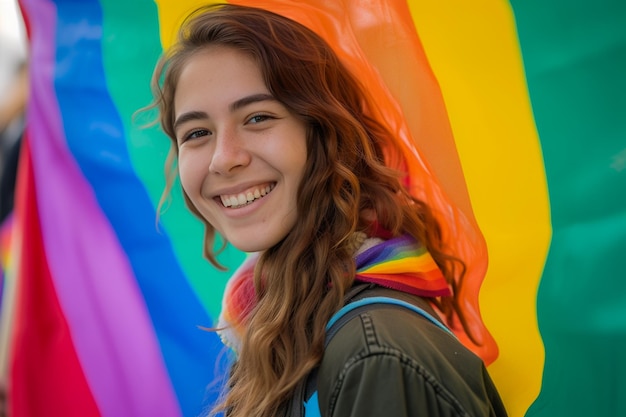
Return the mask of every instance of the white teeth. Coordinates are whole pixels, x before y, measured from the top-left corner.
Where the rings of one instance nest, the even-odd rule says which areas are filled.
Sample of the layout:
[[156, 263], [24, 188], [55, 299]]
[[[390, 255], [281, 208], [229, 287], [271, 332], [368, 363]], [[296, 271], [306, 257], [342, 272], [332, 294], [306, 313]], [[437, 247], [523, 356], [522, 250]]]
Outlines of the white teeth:
[[228, 207], [237, 208], [248, 204], [268, 194], [272, 190], [273, 186], [268, 185], [263, 188], [258, 188], [252, 191], [250, 191], [236, 195], [226, 196], [222, 195], [220, 198], [224, 207]]

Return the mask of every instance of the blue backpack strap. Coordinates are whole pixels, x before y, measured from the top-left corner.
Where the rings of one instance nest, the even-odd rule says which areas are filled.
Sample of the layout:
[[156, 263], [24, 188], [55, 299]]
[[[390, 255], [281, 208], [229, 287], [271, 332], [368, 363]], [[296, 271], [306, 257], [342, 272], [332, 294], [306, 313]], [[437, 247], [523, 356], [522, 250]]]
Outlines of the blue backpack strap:
[[321, 417], [321, 414], [319, 406], [318, 397], [317, 391], [314, 391], [310, 398], [304, 402], [304, 417]]
[[350, 312], [374, 304], [391, 305], [400, 306], [415, 312], [427, 319], [441, 329], [454, 336], [451, 330], [425, 310], [413, 304], [393, 297], [377, 296], [368, 297], [348, 303], [331, 317], [326, 327], [327, 332], [326, 347], [338, 329], [337, 324], [342, 325], [349, 320], [341, 319], [344, 318], [350, 318], [361, 313], [347, 315]]
[[[396, 306], [410, 310], [422, 316], [438, 327], [454, 337], [456, 337], [451, 330], [431, 314], [425, 310], [411, 303], [396, 298], [383, 296], [371, 296], [350, 302], [334, 314], [330, 319], [326, 327], [326, 337], [325, 346], [326, 348], [334, 336], [340, 329], [345, 324], [353, 318], [365, 311], [380, 307]], [[321, 417], [319, 406], [317, 391], [317, 373], [316, 370], [307, 381], [304, 403], [304, 413], [305, 417]]]

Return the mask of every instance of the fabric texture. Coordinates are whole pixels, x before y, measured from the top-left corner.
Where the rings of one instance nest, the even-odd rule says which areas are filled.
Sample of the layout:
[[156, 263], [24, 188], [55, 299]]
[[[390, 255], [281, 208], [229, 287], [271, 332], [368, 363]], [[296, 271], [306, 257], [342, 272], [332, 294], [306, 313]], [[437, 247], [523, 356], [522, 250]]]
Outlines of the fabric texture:
[[[353, 318], [340, 329], [328, 345], [317, 375], [318, 398], [321, 416], [325, 417], [380, 416], [433, 416], [444, 417], [477, 416], [503, 417], [507, 414], [498, 393], [481, 359], [466, 348], [453, 336], [424, 317], [406, 309], [391, 306], [367, 310]], [[396, 298], [413, 304], [437, 317], [427, 301], [417, 296], [375, 286], [371, 286], [356, 296], [357, 299], [377, 295]]]

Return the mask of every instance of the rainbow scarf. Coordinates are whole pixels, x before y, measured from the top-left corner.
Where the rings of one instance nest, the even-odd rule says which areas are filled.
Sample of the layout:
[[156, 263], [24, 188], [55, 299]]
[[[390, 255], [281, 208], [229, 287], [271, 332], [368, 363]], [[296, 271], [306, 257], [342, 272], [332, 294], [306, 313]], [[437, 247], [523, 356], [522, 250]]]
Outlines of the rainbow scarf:
[[[407, 234], [387, 240], [382, 240], [375, 238], [366, 239], [355, 257], [356, 271], [355, 280], [362, 282], [374, 283], [382, 286], [417, 295], [427, 297], [449, 296], [452, 292], [443, 274], [426, 248]], [[253, 279], [255, 266], [258, 259], [258, 254], [252, 254], [233, 275], [229, 281], [225, 290], [220, 318], [218, 323], [219, 333], [224, 343], [235, 351], [239, 351], [240, 341], [245, 329], [245, 324], [256, 302]]]
[[440, 269], [424, 245], [416, 241], [407, 234], [399, 237], [384, 241], [358, 254], [355, 259], [357, 270], [355, 280], [373, 283], [386, 287], [413, 294], [428, 297], [447, 296], [451, 295], [451, 290]]

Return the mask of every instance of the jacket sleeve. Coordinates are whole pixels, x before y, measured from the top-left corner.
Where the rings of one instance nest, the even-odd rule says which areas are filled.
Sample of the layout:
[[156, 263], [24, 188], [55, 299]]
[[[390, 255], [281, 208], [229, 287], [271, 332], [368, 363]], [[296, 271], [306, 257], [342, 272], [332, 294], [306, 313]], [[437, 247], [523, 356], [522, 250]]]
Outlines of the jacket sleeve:
[[432, 417], [453, 417], [469, 415], [449, 392], [421, 367], [399, 353], [391, 350], [355, 359], [352, 363], [346, 363], [337, 380], [328, 393], [320, 398], [320, 409], [323, 417], [366, 417], [370, 416], [409, 417], [427, 416]]

